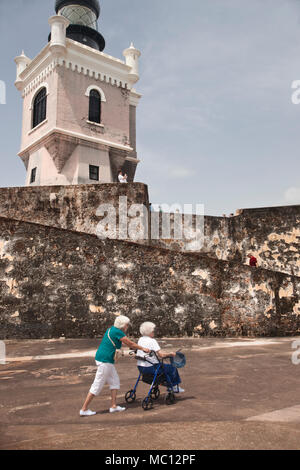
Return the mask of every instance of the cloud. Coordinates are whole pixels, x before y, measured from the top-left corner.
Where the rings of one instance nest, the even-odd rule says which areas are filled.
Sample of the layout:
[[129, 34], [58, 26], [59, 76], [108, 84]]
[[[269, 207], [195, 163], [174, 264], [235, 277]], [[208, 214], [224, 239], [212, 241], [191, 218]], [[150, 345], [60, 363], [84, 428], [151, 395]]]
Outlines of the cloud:
[[182, 165], [180, 162], [180, 158], [177, 159], [177, 155], [176, 154], [173, 161], [167, 158], [169, 156], [163, 151], [153, 152], [150, 150], [141, 146], [140, 151], [141, 159], [142, 157], [143, 166], [147, 172], [153, 172], [157, 178], [163, 178], [164, 182], [170, 179], [179, 179], [190, 178], [194, 176], [194, 171], [187, 166]]
[[291, 203], [300, 204], [300, 187], [291, 187], [286, 190], [284, 195], [286, 202]]
[[187, 178], [192, 176], [192, 172], [188, 169], [184, 167], [175, 167], [170, 170], [170, 176], [173, 178], [178, 179]]

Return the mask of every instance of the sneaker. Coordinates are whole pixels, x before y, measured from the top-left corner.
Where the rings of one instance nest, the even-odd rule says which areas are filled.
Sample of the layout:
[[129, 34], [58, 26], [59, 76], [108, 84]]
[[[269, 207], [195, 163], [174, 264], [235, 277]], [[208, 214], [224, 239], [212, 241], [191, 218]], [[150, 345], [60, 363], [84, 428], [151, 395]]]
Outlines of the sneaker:
[[117, 412], [121, 412], [127, 410], [125, 409], [127, 408], [118, 406], [115, 408], [110, 408], [109, 411], [111, 413]]
[[178, 385], [177, 385], [173, 387], [173, 393], [182, 393], [186, 391]]
[[96, 412], [94, 412], [90, 410], [85, 410], [87, 411], [80, 410], [80, 416], [91, 416], [96, 415]]

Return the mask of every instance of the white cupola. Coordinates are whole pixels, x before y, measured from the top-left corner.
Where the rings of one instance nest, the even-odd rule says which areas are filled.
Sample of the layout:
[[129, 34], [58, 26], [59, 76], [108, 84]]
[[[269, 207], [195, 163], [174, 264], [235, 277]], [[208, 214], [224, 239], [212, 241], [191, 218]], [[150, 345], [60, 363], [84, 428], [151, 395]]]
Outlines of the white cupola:
[[124, 56], [126, 61], [126, 65], [130, 66], [131, 68], [130, 74], [134, 80], [134, 81], [138, 81], [139, 79], [139, 57], [141, 56], [141, 52], [137, 49], [135, 48], [133, 43], [131, 43], [130, 47], [124, 50], [123, 53]]
[[66, 49], [66, 30], [70, 23], [68, 19], [63, 16], [61, 14], [50, 17], [48, 21], [51, 27], [51, 32], [50, 47], [51, 51], [55, 53], [55, 52], [60, 53]]
[[27, 57], [24, 53], [24, 51], [22, 51], [21, 55], [15, 58], [14, 60], [17, 66], [15, 87], [16, 86], [18, 90], [22, 83], [22, 80], [19, 79], [20, 75], [27, 67], [31, 62], [31, 59]]

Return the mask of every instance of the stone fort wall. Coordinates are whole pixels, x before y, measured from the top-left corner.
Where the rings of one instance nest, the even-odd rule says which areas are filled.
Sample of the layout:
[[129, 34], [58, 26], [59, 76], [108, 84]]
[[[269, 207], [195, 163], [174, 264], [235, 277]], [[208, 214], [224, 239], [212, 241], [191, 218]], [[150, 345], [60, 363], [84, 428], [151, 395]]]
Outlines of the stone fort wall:
[[[219, 260], [234, 260], [242, 264], [248, 264], [247, 254], [251, 252], [257, 257], [259, 266], [267, 269], [300, 276], [300, 256], [299, 252], [300, 230], [300, 205], [295, 206], [275, 207], [240, 210], [238, 215], [229, 218], [204, 216], [204, 244], [199, 251]], [[69, 186], [61, 186], [14, 188], [0, 188], [0, 216], [91, 234], [95, 234], [99, 223], [103, 218], [96, 215], [97, 209], [101, 203], [110, 203], [118, 209], [119, 197], [127, 197], [129, 207], [132, 203], [143, 204], [149, 210], [149, 199], [147, 186], [141, 183], [129, 183], [128, 185], [112, 184]], [[187, 239], [177, 240], [168, 238], [156, 240], [151, 239], [151, 216], [147, 221], [149, 228], [149, 236], [138, 243], [184, 252], [189, 251], [191, 244]], [[174, 231], [175, 219], [178, 215], [171, 214], [171, 237]]]
[[108, 184], [68, 185], [69, 186], [45, 186], [0, 188], [0, 216], [60, 228], [91, 234], [96, 234], [97, 226], [103, 217], [97, 215], [97, 209], [102, 204], [112, 204], [117, 209], [120, 197], [127, 197], [128, 203], [144, 204], [148, 209], [149, 205], [148, 189], [146, 185], [139, 183], [120, 184], [116, 183], [110, 183]]
[[0, 339], [13, 338], [100, 337], [118, 314], [128, 315], [133, 320], [130, 335], [137, 336], [139, 324], [147, 319], [158, 324], [158, 336], [210, 335], [214, 336], [259, 335], [294, 335], [300, 333], [300, 278], [283, 273], [245, 266], [236, 261], [223, 261], [197, 253], [185, 253], [120, 241], [110, 240], [101, 241], [94, 235], [0, 217]]
[[[258, 260], [259, 266], [268, 269], [293, 274], [300, 276], [300, 205], [289, 206], [247, 209], [239, 210], [237, 215], [232, 217], [222, 217], [204, 216], [204, 242], [201, 252], [221, 260], [236, 260], [243, 264], [249, 264], [247, 254], [252, 253]], [[162, 239], [151, 241], [153, 245], [180, 251], [188, 251], [190, 243], [186, 240]], [[175, 223], [174, 218], [179, 216], [171, 214], [171, 236], [173, 232]], [[195, 228], [195, 215], [192, 224]]]

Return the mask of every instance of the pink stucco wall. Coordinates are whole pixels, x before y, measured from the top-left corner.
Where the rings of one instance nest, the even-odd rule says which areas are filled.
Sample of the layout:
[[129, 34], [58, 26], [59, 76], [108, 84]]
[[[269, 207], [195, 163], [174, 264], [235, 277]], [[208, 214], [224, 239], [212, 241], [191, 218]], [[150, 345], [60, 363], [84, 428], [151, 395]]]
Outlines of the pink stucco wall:
[[[126, 90], [98, 80], [64, 67], [57, 68], [58, 80], [57, 126], [57, 127], [74, 132], [76, 132], [93, 137], [100, 137], [104, 139], [115, 143], [122, 144], [129, 142], [129, 102]], [[88, 87], [94, 85], [102, 89], [107, 101], [102, 103], [102, 120], [103, 128], [87, 123], [89, 110], [89, 97], [85, 95]]]
[[[46, 81], [26, 95], [23, 100], [23, 113], [22, 130], [21, 149], [23, 149], [34, 143], [56, 125], [57, 107], [57, 75], [54, 70], [46, 79]], [[33, 110], [33, 105], [35, 97], [37, 94], [46, 83], [48, 88], [47, 105], [47, 122], [33, 130], [32, 128]]]
[[[32, 115], [34, 98], [43, 85], [40, 86], [24, 97], [23, 104], [23, 115], [21, 149], [25, 149], [36, 141], [50, 130], [55, 127], [61, 128], [68, 131], [75, 132], [91, 137], [101, 138], [119, 144], [124, 144], [129, 143], [130, 137], [130, 124], [128, 91], [106, 82], [101, 82], [85, 75], [64, 67], [58, 67], [54, 72], [49, 75], [45, 81], [48, 87], [47, 106], [47, 121], [36, 129], [32, 131]], [[89, 98], [85, 95], [88, 87], [94, 85], [102, 89], [107, 101], [102, 103], [102, 120], [103, 127], [96, 126], [87, 122], [89, 110]]]

